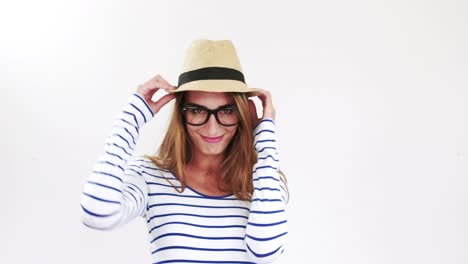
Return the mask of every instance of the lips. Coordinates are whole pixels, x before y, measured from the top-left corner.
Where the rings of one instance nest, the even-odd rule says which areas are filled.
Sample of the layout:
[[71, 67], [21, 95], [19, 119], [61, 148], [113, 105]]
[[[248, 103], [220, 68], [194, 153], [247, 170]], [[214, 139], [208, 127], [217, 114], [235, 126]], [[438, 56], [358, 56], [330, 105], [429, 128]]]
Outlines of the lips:
[[222, 140], [222, 139], [224, 135], [223, 136], [217, 137], [209, 137], [201, 136], [206, 142], [211, 143], [216, 143]]

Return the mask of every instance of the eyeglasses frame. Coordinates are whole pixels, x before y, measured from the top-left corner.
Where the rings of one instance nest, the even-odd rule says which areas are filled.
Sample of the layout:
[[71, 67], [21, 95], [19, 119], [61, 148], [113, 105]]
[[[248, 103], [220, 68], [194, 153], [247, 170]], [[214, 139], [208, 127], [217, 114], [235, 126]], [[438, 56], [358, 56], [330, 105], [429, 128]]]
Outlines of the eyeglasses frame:
[[[236, 114], [238, 114], [236, 105], [234, 103], [221, 106], [215, 109], [209, 109], [201, 105], [191, 103], [183, 106], [180, 108], [182, 116], [182, 118], [184, 122], [193, 126], [201, 126], [207, 123], [211, 116], [212, 115], [214, 115], [216, 120], [220, 125], [227, 126], [234, 126], [238, 124], [239, 122], [232, 124], [229, 125], [221, 123], [218, 116], [218, 112], [227, 108], [231, 108], [236, 111]], [[194, 124], [187, 121], [184, 112], [188, 109], [200, 109], [206, 111], [208, 114], [204, 122], [200, 124]]]

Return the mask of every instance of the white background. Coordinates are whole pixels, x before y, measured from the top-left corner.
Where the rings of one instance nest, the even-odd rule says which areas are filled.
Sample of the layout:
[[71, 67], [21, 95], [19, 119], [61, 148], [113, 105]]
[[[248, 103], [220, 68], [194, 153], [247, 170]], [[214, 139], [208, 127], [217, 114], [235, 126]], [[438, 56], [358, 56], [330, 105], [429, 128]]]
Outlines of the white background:
[[[151, 263], [146, 225], [142, 218], [111, 232], [93, 231], [81, 224], [79, 200], [82, 187], [95, 161], [103, 151], [105, 137], [110, 131], [112, 120], [138, 85], [159, 73], [175, 86], [188, 44], [195, 38], [230, 39], [235, 45], [249, 86], [271, 90], [276, 108], [281, 168], [288, 176], [291, 195], [288, 212], [290, 230], [288, 247], [277, 263], [351, 263], [362, 264], [389, 263], [468, 264], [468, 181], [468, 2], [461, 0], [408, 1], [342, 0], [320, 1], [269, 1], [10, 1], [0, 6], [1, 171], [1, 263]], [[166, 107], [142, 130], [136, 154], [154, 153], [165, 130], [170, 107]]]

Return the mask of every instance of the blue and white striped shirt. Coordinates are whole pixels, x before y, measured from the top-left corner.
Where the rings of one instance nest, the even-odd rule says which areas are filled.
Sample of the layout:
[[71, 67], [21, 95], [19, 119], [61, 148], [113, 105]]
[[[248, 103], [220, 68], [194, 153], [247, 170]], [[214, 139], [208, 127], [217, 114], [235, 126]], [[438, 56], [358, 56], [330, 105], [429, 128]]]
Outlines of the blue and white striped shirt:
[[142, 97], [134, 93], [114, 122], [110, 135], [106, 138], [104, 152], [96, 162], [84, 186], [81, 201], [82, 222], [90, 228], [106, 230], [120, 226], [139, 216], [146, 218], [150, 241], [150, 252], [154, 263], [270, 263], [279, 257], [284, 250], [288, 231], [285, 209], [285, 202], [288, 198], [287, 193], [278, 173], [279, 159], [278, 155], [274, 121], [270, 119], [262, 119], [254, 129], [254, 146], [258, 154], [258, 159], [253, 169], [253, 178], [254, 190], [251, 202], [238, 200], [234, 195], [220, 196], [207, 196], [187, 187], [183, 193], [177, 192], [166, 179], [172, 182], [175, 186], [180, 187], [180, 181], [169, 171], [160, 169], [144, 156], [132, 157], [139, 134], [139, 129], [155, 116]]

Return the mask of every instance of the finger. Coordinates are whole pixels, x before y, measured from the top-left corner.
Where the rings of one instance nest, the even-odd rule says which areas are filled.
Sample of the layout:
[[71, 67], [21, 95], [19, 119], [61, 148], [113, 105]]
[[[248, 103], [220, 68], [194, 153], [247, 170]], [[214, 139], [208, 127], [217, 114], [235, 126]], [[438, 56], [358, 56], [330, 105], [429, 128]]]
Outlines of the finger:
[[154, 81], [158, 84], [159, 88], [167, 90], [172, 90], [176, 89], [176, 87], [172, 85], [166, 80], [162, 77], [163, 76], [158, 75], [156, 77], [155, 75]]
[[268, 118], [275, 119], [275, 110], [272, 101], [272, 97], [270, 92], [266, 90], [262, 90], [260, 93], [260, 95], [258, 96], [262, 102], [263, 109], [263, 113], [262, 118]]
[[259, 94], [257, 96], [260, 100], [262, 104], [263, 108], [264, 106], [265, 94], [263, 93], [265, 93], [263, 89], [259, 89]]
[[262, 90], [260, 95], [258, 96], [262, 102], [262, 106], [265, 108], [270, 102], [271, 104], [271, 97], [269, 92], [265, 90]]
[[142, 85], [142, 88], [146, 94], [153, 94], [157, 92], [159, 89], [170, 90], [176, 89], [176, 87], [168, 83], [162, 76], [158, 75], [156, 75], [156, 76], [147, 81], [146, 83]]
[[147, 99], [151, 98], [152, 96], [158, 89], [155, 85], [150, 82], [152, 81], [149, 81], [145, 83], [139, 86], [138, 85], [137, 92], [139, 93], [145, 97]]
[[154, 113], [160, 112], [159, 111], [160, 109], [169, 102], [176, 97], [175, 94], [166, 94], [153, 104], [152, 109], [153, 107]]
[[253, 100], [249, 99], [249, 102], [250, 114], [253, 125], [255, 126], [258, 121], [257, 111], [255, 103], [254, 104]]

